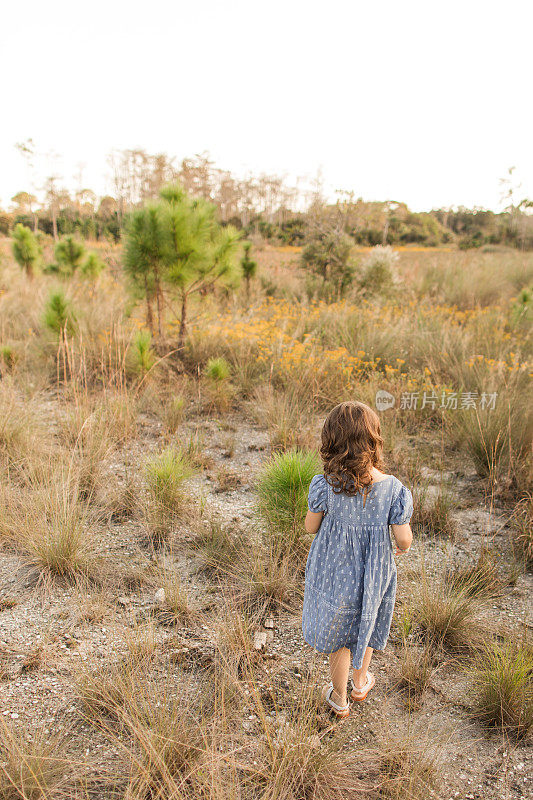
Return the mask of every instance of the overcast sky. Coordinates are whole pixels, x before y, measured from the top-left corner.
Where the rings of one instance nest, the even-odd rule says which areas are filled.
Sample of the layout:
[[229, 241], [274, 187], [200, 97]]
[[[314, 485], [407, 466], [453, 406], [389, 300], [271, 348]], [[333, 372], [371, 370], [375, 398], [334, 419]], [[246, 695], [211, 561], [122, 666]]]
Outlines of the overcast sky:
[[[264, 171], [287, 175], [289, 181], [322, 169], [326, 190], [347, 189], [369, 200], [404, 200], [414, 211], [452, 205], [500, 208], [499, 180], [512, 165], [523, 184], [520, 194], [533, 196], [533, 163], [531, 93], [531, 38], [533, 10], [532, 0], [450, 0], [441, 3], [428, 0], [268, 0], [186, 0], [90, 0], [27, 0], [3, 5], [0, 22], [1, 109], [0, 128], [0, 201], [5, 208], [16, 190], [33, 191], [47, 174], [60, 174], [71, 189], [83, 164], [82, 183], [103, 195], [108, 189], [106, 157], [110, 150], [137, 147], [182, 158], [207, 150], [218, 165], [240, 174]], [[43, 156], [36, 160], [37, 177], [32, 177], [14, 145], [31, 137], [40, 153], [56, 152], [56, 159]]]

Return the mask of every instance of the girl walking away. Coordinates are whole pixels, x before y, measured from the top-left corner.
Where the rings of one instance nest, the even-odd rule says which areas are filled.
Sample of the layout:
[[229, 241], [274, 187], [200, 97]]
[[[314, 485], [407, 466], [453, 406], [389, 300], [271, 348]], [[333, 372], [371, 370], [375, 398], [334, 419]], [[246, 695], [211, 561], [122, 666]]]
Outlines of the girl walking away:
[[353, 666], [350, 698], [354, 701], [364, 700], [375, 683], [375, 677], [368, 669], [374, 648], [383, 651], [388, 640], [396, 594], [397, 574], [389, 525], [396, 544], [395, 553], [408, 552], [413, 536], [409, 523], [413, 509], [411, 492], [394, 476], [385, 474], [382, 456], [383, 443], [378, 415], [368, 406], [359, 402], [345, 402], [335, 406], [323, 425], [321, 451], [324, 474], [314, 476], [310, 485], [305, 529], [314, 536], [306, 563], [302, 629], [305, 641], [319, 652], [329, 653], [331, 683], [323, 689], [323, 699], [338, 718], [348, 717], [350, 705], [347, 690], [350, 666]]

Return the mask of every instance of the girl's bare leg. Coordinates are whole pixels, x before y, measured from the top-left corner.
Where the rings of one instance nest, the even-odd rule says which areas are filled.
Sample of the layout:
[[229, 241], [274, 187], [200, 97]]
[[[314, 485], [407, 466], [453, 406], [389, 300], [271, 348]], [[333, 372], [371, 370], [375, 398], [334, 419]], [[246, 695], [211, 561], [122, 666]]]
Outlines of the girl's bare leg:
[[362, 666], [359, 670], [354, 668], [353, 673], [353, 684], [356, 689], [361, 689], [365, 684], [367, 677], [367, 672], [373, 652], [373, 648], [367, 646], [363, 659]]
[[329, 661], [331, 680], [334, 688], [330, 698], [340, 706], [346, 706], [347, 702], [347, 683], [351, 662], [351, 651], [347, 648], [343, 648], [331, 654]]

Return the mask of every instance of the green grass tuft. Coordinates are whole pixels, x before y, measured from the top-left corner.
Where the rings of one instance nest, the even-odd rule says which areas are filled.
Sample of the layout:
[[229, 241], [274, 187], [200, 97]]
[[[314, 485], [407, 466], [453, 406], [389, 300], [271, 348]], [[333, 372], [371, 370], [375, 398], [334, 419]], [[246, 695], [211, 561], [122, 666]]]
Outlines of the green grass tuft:
[[315, 452], [295, 449], [284, 453], [274, 454], [270, 460], [263, 466], [257, 484], [257, 492], [260, 512], [266, 521], [271, 535], [283, 542], [286, 550], [300, 551], [304, 534], [303, 524], [306, 515], [308, 490], [313, 476], [321, 471], [321, 461]]

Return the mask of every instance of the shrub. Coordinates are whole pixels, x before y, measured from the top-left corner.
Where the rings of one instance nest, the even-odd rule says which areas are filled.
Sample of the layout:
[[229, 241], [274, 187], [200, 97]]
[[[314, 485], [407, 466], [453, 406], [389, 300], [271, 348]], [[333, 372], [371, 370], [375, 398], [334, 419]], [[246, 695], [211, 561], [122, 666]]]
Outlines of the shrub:
[[68, 335], [72, 335], [75, 329], [75, 315], [72, 309], [70, 302], [65, 296], [62, 290], [58, 290], [52, 292], [47, 299], [44, 312], [43, 321], [46, 327], [50, 330], [59, 335], [64, 331]]
[[528, 736], [533, 729], [533, 650], [530, 645], [524, 645], [510, 640], [503, 643], [492, 643], [483, 650], [472, 672], [475, 713], [477, 719], [489, 726], [496, 726], [518, 739]]
[[30, 229], [19, 223], [15, 227], [12, 236], [12, 248], [14, 257], [17, 262], [25, 271], [28, 278], [32, 279], [40, 257], [40, 249], [36, 238]]
[[86, 258], [81, 266], [81, 272], [85, 278], [95, 279], [105, 269], [106, 265], [104, 261], [100, 258], [98, 254], [93, 251], [88, 253]]
[[74, 236], [70, 235], [65, 237], [58, 242], [55, 248], [54, 252], [57, 263], [57, 270], [63, 277], [71, 277], [81, 264], [86, 251], [83, 243], [77, 240]]
[[354, 243], [350, 236], [336, 230], [327, 230], [313, 233], [303, 250], [301, 256], [303, 265], [322, 277], [324, 284], [328, 283], [334, 287], [339, 297], [351, 282], [353, 274], [353, 268], [349, 261], [351, 249]]
[[257, 262], [250, 258], [250, 254], [252, 243], [247, 240], [244, 244], [244, 252], [240, 262], [243, 277], [246, 284], [246, 294], [248, 298], [250, 294], [250, 285], [251, 279], [255, 277], [257, 270]]
[[369, 294], [383, 294], [390, 293], [399, 282], [399, 278], [396, 269], [396, 264], [399, 258], [398, 254], [389, 246], [384, 246], [378, 245], [372, 249], [362, 264], [363, 271], [361, 281], [361, 287]]
[[257, 484], [257, 491], [260, 512], [267, 522], [271, 535], [283, 542], [286, 550], [301, 550], [304, 538], [303, 525], [307, 509], [307, 496], [310, 483], [314, 475], [320, 472], [322, 464], [316, 452], [295, 449], [284, 453], [275, 454], [262, 468]]

